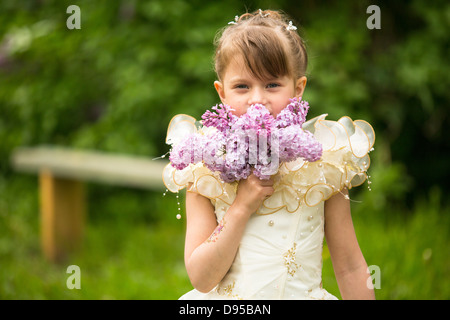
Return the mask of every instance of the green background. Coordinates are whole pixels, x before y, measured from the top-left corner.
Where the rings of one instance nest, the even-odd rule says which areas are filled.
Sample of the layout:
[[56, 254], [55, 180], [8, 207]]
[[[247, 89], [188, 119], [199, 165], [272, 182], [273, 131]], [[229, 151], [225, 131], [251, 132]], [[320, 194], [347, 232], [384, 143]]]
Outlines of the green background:
[[[0, 4], [0, 299], [176, 299], [191, 288], [183, 263], [184, 219], [176, 220], [177, 206], [175, 196], [158, 191], [133, 189], [92, 183], [87, 185], [89, 210], [83, 249], [64, 264], [52, 264], [43, 259], [39, 243], [39, 205], [37, 177], [16, 172], [11, 168], [10, 157], [15, 147], [47, 144], [154, 158], [169, 151], [164, 142], [168, 122], [176, 113], [185, 113], [199, 118], [204, 111], [219, 102], [213, 86], [213, 40], [216, 32], [239, 14], [261, 8], [281, 9], [291, 16], [305, 40], [309, 54], [308, 84], [303, 98], [310, 102], [309, 118], [326, 112], [333, 121], [345, 115], [369, 121], [376, 131], [375, 151], [371, 153], [371, 191], [364, 185], [352, 191], [352, 210], [356, 232], [367, 262], [380, 268], [381, 288], [376, 290], [377, 299], [450, 299], [449, 217], [450, 212], [448, 179], [450, 158], [449, 106], [450, 6], [448, 1], [222, 1], [153, 0], [149, 1], [31, 1], [4, 0]], [[324, 288], [340, 297], [327, 250], [324, 250]], [[81, 267], [81, 290], [68, 290], [66, 268], [73, 263]], [[81, 30], [68, 30], [66, 7], [75, 3], [81, 8]], [[366, 9], [373, 3], [381, 9], [381, 29], [368, 30]]]

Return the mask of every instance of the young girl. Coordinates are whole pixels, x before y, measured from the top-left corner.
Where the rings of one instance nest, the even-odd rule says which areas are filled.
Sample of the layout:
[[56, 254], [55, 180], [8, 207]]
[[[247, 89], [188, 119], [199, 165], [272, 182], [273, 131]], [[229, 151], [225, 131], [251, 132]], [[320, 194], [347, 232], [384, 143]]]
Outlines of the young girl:
[[[323, 288], [321, 279], [323, 239], [325, 234], [342, 299], [374, 299], [374, 292], [367, 285], [370, 275], [356, 238], [351, 218], [348, 189], [364, 182], [369, 164], [368, 153], [374, 143], [374, 132], [368, 123], [344, 117], [337, 122], [325, 120], [326, 114], [304, 123], [303, 128], [310, 131], [323, 144], [323, 155], [319, 161], [308, 163], [301, 159], [280, 165], [278, 172], [268, 180], [260, 179], [253, 174], [246, 179], [233, 183], [226, 183], [200, 163], [178, 171], [169, 164], [164, 171], [163, 178], [167, 188], [174, 192], [186, 187], [186, 212], [187, 224], [185, 250], [186, 269], [194, 289], [180, 298], [187, 299], [337, 299]], [[235, 18], [223, 31], [216, 44], [215, 67], [218, 79], [214, 84], [222, 103], [231, 106], [235, 115], [240, 116], [253, 104], [263, 104], [275, 118], [288, 104], [291, 98], [301, 98], [306, 85], [307, 55], [304, 44], [292, 22], [279, 12], [258, 10]], [[175, 141], [174, 137], [196, 120], [183, 114], [169, 124], [168, 137]]]

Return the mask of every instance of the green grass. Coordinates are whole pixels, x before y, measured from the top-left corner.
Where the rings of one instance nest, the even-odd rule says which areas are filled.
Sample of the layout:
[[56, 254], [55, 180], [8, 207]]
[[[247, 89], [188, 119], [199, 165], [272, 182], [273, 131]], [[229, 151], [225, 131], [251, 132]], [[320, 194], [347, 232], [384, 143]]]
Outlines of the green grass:
[[[160, 218], [156, 221], [148, 216], [152, 213], [143, 211], [148, 205], [134, 211], [126, 211], [140, 207], [136, 199], [120, 195], [140, 191], [118, 190], [119, 196], [92, 200], [82, 249], [60, 264], [53, 264], [46, 261], [41, 254], [39, 239], [38, 199], [35, 190], [26, 191], [25, 187], [31, 185], [29, 179], [19, 179], [9, 186], [1, 185], [2, 199], [0, 210], [2, 223], [0, 227], [0, 299], [176, 299], [191, 288], [184, 266], [183, 254], [184, 238], [184, 221], [175, 219], [175, 214]], [[65, 284], [70, 274], [66, 273], [67, 267], [72, 264], [80, 266], [81, 275], [81, 289], [69, 290]], [[172, 198], [162, 199], [162, 193], [155, 193], [151, 198], [161, 198], [158, 205], [177, 211]], [[111, 189], [105, 187], [106, 191], [94, 192], [96, 196], [102, 195]], [[116, 206], [121, 199], [123, 204], [122, 209]], [[161, 210], [157, 205], [152, 207]], [[20, 193], [20, 198], [14, 197]], [[97, 211], [102, 206], [102, 211]]]
[[[405, 299], [450, 299], [450, 257], [448, 249], [449, 244], [450, 208], [440, 208], [439, 203], [439, 194], [437, 190], [427, 201], [419, 201], [413, 212], [393, 212], [388, 209], [383, 213], [359, 212], [357, 203], [353, 205], [353, 220], [359, 243], [368, 265], [375, 265], [379, 267], [380, 273], [380, 289], [375, 289], [376, 298], [392, 300]], [[333, 273], [331, 261], [325, 251], [324, 258], [323, 281], [325, 287], [332, 293], [341, 298]]]
[[[184, 266], [183, 257], [184, 233], [184, 220], [176, 220], [176, 203], [174, 195], [162, 197], [161, 193], [149, 193], [148, 197], [132, 197], [141, 191], [103, 187], [89, 188], [90, 208], [82, 250], [61, 264], [52, 264], [43, 259], [40, 251], [38, 205], [35, 177], [16, 177], [7, 184], [0, 179], [0, 299], [176, 299], [191, 288]], [[449, 256], [448, 252], [450, 216], [450, 208], [440, 208], [438, 199], [431, 197], [425, 201], [418, 202], [413, 212], [392, 212], [388, 209], [381, 213], [361, 212], [358, 204], [353, 205], [353, 218], [359, 242], [368, 264], [379, 266], [381, 275], [381, 289], [376, 290], [377, 299], [450, 299]], [[325, 250], [323, 276], [324, 287], [333, 294], [340, 297], [329, 257]], [[70, 275], [66, 273], [67, 266], [77, 264], [81, 271], [81, 289], [68, 289], [65, 282]]]

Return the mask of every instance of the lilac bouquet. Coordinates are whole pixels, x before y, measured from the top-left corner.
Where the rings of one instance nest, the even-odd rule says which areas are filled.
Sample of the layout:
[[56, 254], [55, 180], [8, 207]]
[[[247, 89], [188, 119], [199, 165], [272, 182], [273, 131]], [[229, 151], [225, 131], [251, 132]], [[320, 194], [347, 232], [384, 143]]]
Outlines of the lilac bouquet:
[[264, 106], [260, 104], [253, 105], [240, 117], [235, 116], [229, 106], [220, 104], [205, 112], [202, 116], [202, 126], [195, 132], [187, 136], [170, 151], [170, 161], [177, 170], [181, 170], [189, 165], [201, 162], [213, 172], [218, 171], [223, 181], [230, 182], [246, 179], [252, 172], [261, 179], [268, 179], [279, 170], [279, 162], [290, 162], [301, 157], [305, 160], [311, 162], [319, 160], [322, 155], [322, 146], [311, 133], [302, 129], [309, 107], [308, 102], [293, 97], [287, 106], [274, 118]]

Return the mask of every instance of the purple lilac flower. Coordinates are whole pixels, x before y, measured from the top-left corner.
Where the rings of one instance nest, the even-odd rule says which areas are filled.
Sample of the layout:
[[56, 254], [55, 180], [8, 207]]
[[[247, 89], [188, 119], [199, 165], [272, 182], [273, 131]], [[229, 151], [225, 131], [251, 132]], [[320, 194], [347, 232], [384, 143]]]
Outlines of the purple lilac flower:
[[215, 112], [207, 111], [202, 115], [203, 127], [213, 127], [217, 129], [208, 134], [194, 133], [188, 136], [177, 145], [173, 147], [170, 153], [170, 160], [176, 169], [181, 170], [192, 164], [203, 162], [206, 167], [213, 171], [218, 172], [225, 182], [232, 182], [247, 178], [252, 172], [261, 179], [269, 179], [271, 175], [277, 173], [279, 162], [289, 162], [301, 157], [310, 162], [319, 160], [322, 155], [322, 146], [311, 133], [302, 129], [302, 125], [305, 121], [309, 106], [308, 102], [293, 97], [287, 106], [274, 119], [263, 105], [257, 104], [252, 106], [240, 117], [233, 115], [229, 106], [220, 104], [212, 108]]
[[309, 109], [309, 105], [307, 101], [301, 100], [295, 97], [295, 98], [290, 99], [290, 103], [277, 115], [276, 122], [278, 128], [282, 128], [287, 127], [293, 125], [302, 125], [306, 120], [306, 116]]
[[280, 158], [282, 162], [289, 162], [301, 157], [310, 162], [313, 162], [319, 160], [322, 154], [322, 146], [314, 137], [311, 133], [302, 129], [300, 125], [294, 125], [278, 129], [279, 146]]
[[246, 130], [255, 130], [259, 136], [264, 130], [267, 135], [270, 135], [271, 131], [275, 126], [275, 120], [268, 110], [264, 106], [260, 104], [256, 104], [251, 106], [247, 109], [246, 113], [239, 117], [236, 123], [241, 129]]
[[223, 170], [224, 163], [220, 155], [223, 151], [223, 136], [218, 134], [204, 135], [196, 132], [187, 136], [178, 144], [173, 147], [170, 153], [169, 158], [172, 164], [177, 170], [181, 170], [185, 168], [190, 164], [195, 164], [203, 161], [207, 167], [213, 171], [219, 171]]
[[199, 162], [195, 159], [199, 157], [195, 157], [196, 147], [201, 148], [204, 143], [201, 135], [197, 134], [198, 133], [194, 133], [189, 135], [178, 144], [174, 145], [170, 153], [169, 159], [173, 167], [174, 167], [178, 170], [182, 170], [188, 166], [189, 164]]
[[233, 110], [227, 105], [219, 104], [211, 108], [217, 112], [212, 112], [208, 110], [202, 115], [203, 125], [207, 127], [215, 127], [222, 132], [226, 132], [236, 120], [238, 117], [231, 112]]

